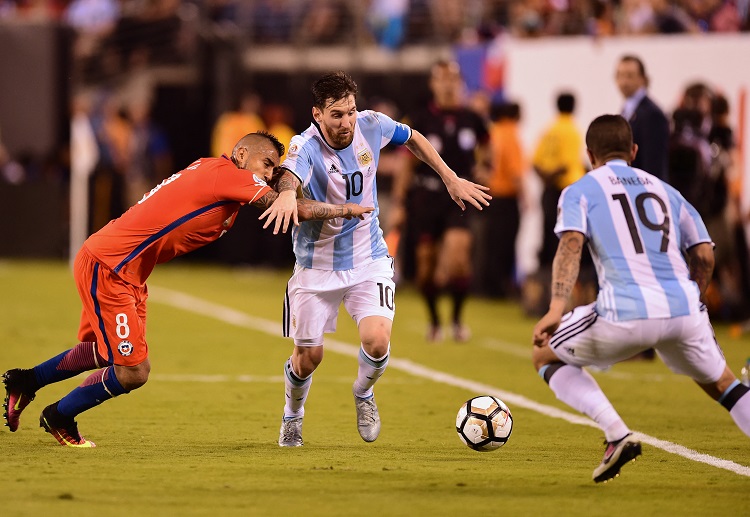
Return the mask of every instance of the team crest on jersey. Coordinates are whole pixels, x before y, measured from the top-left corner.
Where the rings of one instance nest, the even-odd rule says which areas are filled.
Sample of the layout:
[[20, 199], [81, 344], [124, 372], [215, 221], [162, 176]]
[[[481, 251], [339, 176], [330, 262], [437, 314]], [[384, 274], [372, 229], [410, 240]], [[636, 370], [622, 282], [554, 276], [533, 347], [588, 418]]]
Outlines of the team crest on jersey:
[[267, 185], [267, 184], [264, 180], [260, 178], [255, 174], [253, 174], [253, 178], [255, 182], [255, 186], [262, 187]]
[[358, 163], [362, 166], [365, 167], [371, 163], [373, 159], [372, 154], [369, 149], [364, 149], [357, 154]]
[[288, 156], [293, 156], [297, 155], [299, 150], [299, 146], [295, 143], [292, 143], [289, 148], [288, 151]]
[[292, 326], [295, 330], [297, 327], [296, 317], [294, 314], [292, 317]]
[[126, 340], [122, 340], [119, 344], [117, 348], [119, 353], [123, 356], [127, 357], [127, 356], [131, 355], [133, 351], [133, 347], [132, 343]]

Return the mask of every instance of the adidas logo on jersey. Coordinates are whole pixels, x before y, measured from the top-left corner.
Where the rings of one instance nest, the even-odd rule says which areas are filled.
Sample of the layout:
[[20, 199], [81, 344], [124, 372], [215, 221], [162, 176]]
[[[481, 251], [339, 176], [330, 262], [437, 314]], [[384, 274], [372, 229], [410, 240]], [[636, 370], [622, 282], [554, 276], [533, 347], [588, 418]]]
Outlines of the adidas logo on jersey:
[[341, 174], [341, 171], [337, 168], [335, 164], [331, 164], [331, 166], [328, 172], [329, 176], [331, 174]]

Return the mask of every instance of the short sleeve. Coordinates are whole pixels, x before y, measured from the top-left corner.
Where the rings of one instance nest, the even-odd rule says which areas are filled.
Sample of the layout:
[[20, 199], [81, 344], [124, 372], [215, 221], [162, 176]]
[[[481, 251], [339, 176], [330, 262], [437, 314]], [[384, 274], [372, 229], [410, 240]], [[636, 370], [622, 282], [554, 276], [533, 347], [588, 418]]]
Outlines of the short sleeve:
[[680, 195], [680, 200], [678, 220], [680, 235], [680, 247], [683, 252], [696, 244], [703, 243], [712, 243], [711, 238], [703, 221], [696, 209]]
[[217, 173], [216, 182], [214, 187], [216, 198], [220, 200], [229, 200], [238, 202], [242, 204], [252, 203], [263, 196], [271, 190], [263, 179], [250, 171], [239, 169], [232, 163], [228, 161], [225, 163], [221, 164]]
[[281, 166], [295, 175], [300, 181], [302, 186], [306, 186], [310, 181], [313, 164], [310, 154], [310, 146], [314, 141], [305, 139], [302, 135], [297, 135], [292, 138], [285, 158]]
[[587, 206], [588, 202], [581, 190], [574, 184], [564, 189], [559, 197], [557, 211], [557, 221], [554, 229], [555, 233], [558, 237], [563, 233], [567, 231], [576, 231], [581, 233], [588, 237], [587, 216]]
[[403, 145], [411, 138], [412, 130], [408, 125], [395, 121], [383, 113], [377, 112], [373, 112], [381, 127], [382, 135], [380, 149], [391, 143], [398, 145]]

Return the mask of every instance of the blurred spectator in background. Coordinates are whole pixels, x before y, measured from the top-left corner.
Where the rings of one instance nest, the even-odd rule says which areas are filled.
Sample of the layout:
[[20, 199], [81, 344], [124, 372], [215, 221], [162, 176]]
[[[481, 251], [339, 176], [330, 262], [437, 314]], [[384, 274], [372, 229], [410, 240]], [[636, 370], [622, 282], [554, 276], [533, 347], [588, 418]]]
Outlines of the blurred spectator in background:
[[126, 207], [136, 204], [150, 188], [168, 177], [172, 170], [173, 163], [169, 145], [166, 135], [151, 119], [151, 105], [149, 100], [145, 99], [131, 101], [127, 107], [127, 113], [131, 126], [131, 137], [129, 145], [129, 157], [125, 177], [124, 203]]
[[265, 125], [259, 114], [262, 99], [255, 92], [245, 91], [241, 96], [236, 110], [223, 113], [218, 119], [213, 129], [211, 147], [212, 156], [217, 157], [231, 152], [235, 143], [246, 134], [256, 132], [260, 130], [265, 130]]
[[747, 259], [748, 251], [740, 216], [739, 190], [735, 182], [737, 160], [733, 133], [728, 121], [729, 105], [725, 97], [715, 94], [711, 87], [703, 83], [694, 83], [687, 86], [679, 106], [674, 115], [674, 129], [670, 151], [670, 161], [675, 156], [675, 163], [670, 172], [676, 176], [674, 185], [699, 212], [703, 218], [715, 244], [715, 259], [714, 280], [706, 294], [706, 303], [713, 314], [724, 319], [735, 319], [748, 316], [747, 306], [750, 290]]
[[669, 173], [670, 183], [701, 213], [705, 212], [703, 200], [707, 193], [703, 191], [711, 161], [711, 149], [705, 134], [702, 130], [702, 116], [699, 110], [683, 107], [675, 110], [673, 114], [673, 132], [670, 138], [669, 149]]
[[671, 0], [651, 0], [652, 7], [654, 14], [654, 23], [655, 31], [662, 34], [675, 34], [689, 32], [698, 32], [698, 26], [694, 21], [679, 4]]
[[572, 93], [565, 92], [558, 95], [556, 103], [558, 112], [556, 119], [543, 133], [536, 148], [533, 159], [533, 168], [542, 180], [544, 187], [541, 203], [543, 215], [543, 232], [542, 245], [539, 255], [539, 269], [550, 269], [556, 252], [558, 240], [554, 232], [557, 215], [557, 204], [560, 194], [564, 188], [581, 178], [584, 174], [583, 159], [583, 138], [574, 120], [575, 98]]
[[400, 47], [403, 41], [405, 32], [405, 19], [409, 6], [409, 0], [378, 0], [370, 3], [367, 18], [370, 28], [378, 44], [390, 50], [394, 50]]
[[647, 91], [649, 81], [643, 63], [637, 56], [627, 55], [621, 58], [617, 66], [615, 80], [624, 100], [621, 115], [630, 123], [633, 134], [634, 142], [638, 147], [638, 152], [631, 166], [645, 170], [663, 180], [668, 181], [668, 161], [669, 123], [663, 112], [648, 96]]
[[712, 155], [716, 155], [716, 161], [725, 168], [728, 185], [728, 201], [725, 211], [725, 221], [728, 231], [728, 236], [734, 246], [728, 256], [731, 265], [729, 268], [730, 278], [726, 280], [727, 295], [731, 297], [735, 307], [731, 317], [750, 318], [750, 251], [743, 225], [750, 220], [750, 214], [743, 214], [741, 201], [742, 179], [739, 173], [740, 159], [732, 128], [729, 123], [729, 103], [725, 96], [718, 94], [713, 99], [711, 112], [712, 124], [709, 139], [712, 149]]
[[490, 159], [491, 167], [487, 176], [478, 178], [480, 182], [488, 186], [493, 199], [489, 206], [484, 209], [482, 214], [486, 252], [482, 262], [482, 293], [490, 296], [502, 298], [515, 298], [518, 293], [516, 281], [516, 240], [520, 223], [520, 201], [522, 197], [522, 184], [527, 168], [523, 148], [519, 134], [519, 124], [521, 113], [519, 104], [510, 102], [496, 106], [493, 110], [493, 121], [490, 127]]
[[268, 103], [262, 109], [262, 118], [269, 132], [275, 136], [285, 147], [284, 155], [280, 156], [282, 162], [290, 145], [291, 138], [297, 134], [291, 126], [291, 110], [287, 105], [279, 103]]
[[655, 17], [651, 0], [622, 0], [621, 5], [619, 25], [620, 29], [619, 32], [625, 34], [640, 34], [651, 33], [655, 31]]
[[[411, 185], [407, 201], [408, 221], [415, 237], [416, 281], [428, 310], [430, 321], [427, 336], [428, 341], [438, 341], [442, 339], [441, 323], [437, 307], [438, 298], [443, 289], [447, 289], [453, 301], [452, 326], [454, 340], [461, 342], [469, 339], [470, 331], [462, 322], [463, 309], [471, 283], [471, 260], [472, 236], [469, 226], [469, 218], [445, 191], [445, 186], [428, 165], [420, 161], [414, 167], [413, 173], [399, 175], [396, 197], [403, 200], [410, 181]], [[464, 106], [464, 85], [458, 64], [453, 61], [440, 61], [432, 66], [429, 83], [434, 100], [424, 109], [416, 113], [411, 120], [411, 127], [425, 136], [449, 166], [462, 178], [472, 179], [476, 164], [486, 162], [489, 136], [484, 121], [475, 113]]]
[[741, 22], [740, 15], [737, 8], [736, 2], [732, 0], [684, 0], [684, 4], [687, 12], [695, 21], [699, 30], [703, 32], [736, 32], [740, 30]]
[[302, 7], [301, 23], [298, 29], [298, 44], [328, 44], [343, 43], [352, 40], [354, 22], [352, 21], [348, 3], [342, 0], [320, 0], [313, 2], [305, 2]]
[[[264, 44], [283, 43], [291, 42], [295, 27], [295, 12], [299, 9], [298, 3], [293, 0], [258, 0], [251, 3], [241, 2], [239, 6], [239, 22], [242, 27], [246, 27], [250, 29], [253, 41]], [[227, 17], [231, 21], [235, 21], [234, 17]]]
[[101, 49], [106, 38], [112, 34], [120, 15], [120, 6], [116, 0], [73, 0], [68, 6], [64, 14], [65, 22], [75, 30], [75, 38], [73, 48], [73, 54], [74, 62], [77, 66], [75, 71], [76, 75], [80, 73], [88, 60]]

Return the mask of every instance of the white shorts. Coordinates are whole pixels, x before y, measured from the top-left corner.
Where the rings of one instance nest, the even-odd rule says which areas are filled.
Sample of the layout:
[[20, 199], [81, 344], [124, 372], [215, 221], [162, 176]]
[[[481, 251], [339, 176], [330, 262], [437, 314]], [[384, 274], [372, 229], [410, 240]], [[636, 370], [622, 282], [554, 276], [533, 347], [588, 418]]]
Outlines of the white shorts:
[[592, 365], [605, 368], [631, 357], [649, 348], [654, 348], [664, 363], [675, 373], [686, 375], [701, 384], [713, 383], [719, 379], [725, 369], [726, 361], [716, 340], [705, 306], [696, 314], [672, 318], [637, 320], [613, 322], [598, 316], [594, 303], [578, 307], [563, 317], [561, 324], [550, 340], [550, 347], [560, 360], [570, 365], [581, 366]]
[[395, 305], [395, 291], [393, 258], [388, 256], [378, 259], [360, 267], [344, 271], [337, 271], [310, 269], [295, 265], [294, 272], [288, 283], [284, 301], [283, 332], [285, 337], [292, 337], [297, 345], [323, 345], [323, 333], [335, 332], [339, 308], [342, 302], [347, 311], [358, 325], [363, 318], [370, 316], [383, 316], [393, 321]]

